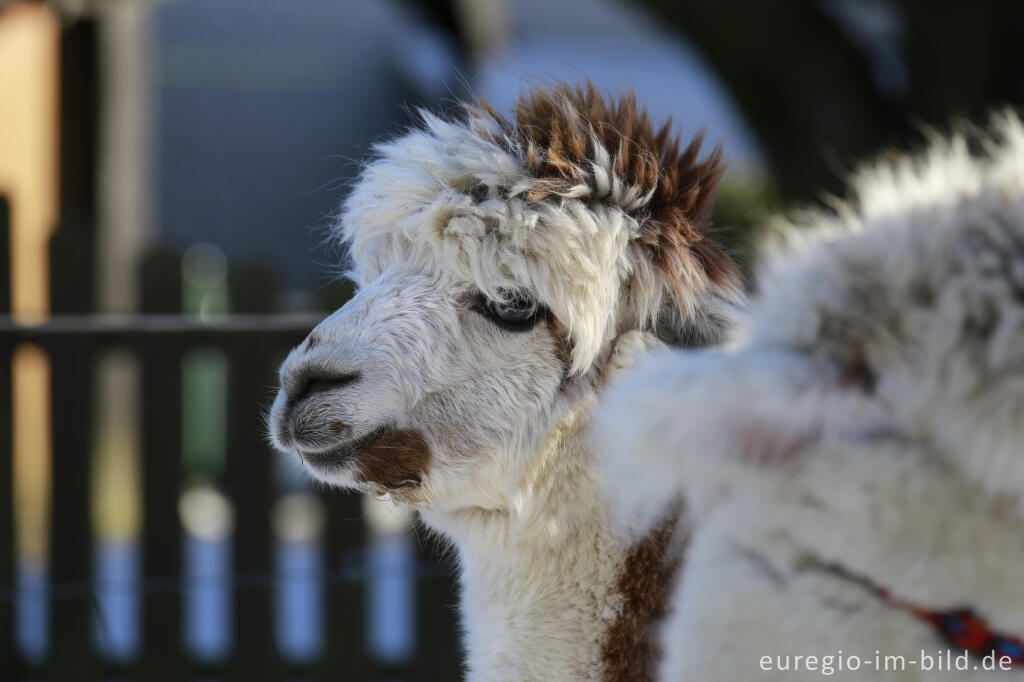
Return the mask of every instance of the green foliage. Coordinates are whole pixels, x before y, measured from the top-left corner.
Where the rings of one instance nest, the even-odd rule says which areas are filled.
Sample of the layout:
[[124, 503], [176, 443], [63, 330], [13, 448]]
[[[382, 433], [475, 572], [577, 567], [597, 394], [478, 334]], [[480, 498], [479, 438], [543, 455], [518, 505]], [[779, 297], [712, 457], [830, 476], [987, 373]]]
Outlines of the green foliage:
[[757, 248], [767, 227], [769, 217], [781, 211], [782, 203], [775, 187], [766, 178], [746, 177], [741, 180], [723, 181], [718, 189], [712, 220], [718, 240], [739, 265], [745, 277], [749, 281], [752, 268], [756, 262]]

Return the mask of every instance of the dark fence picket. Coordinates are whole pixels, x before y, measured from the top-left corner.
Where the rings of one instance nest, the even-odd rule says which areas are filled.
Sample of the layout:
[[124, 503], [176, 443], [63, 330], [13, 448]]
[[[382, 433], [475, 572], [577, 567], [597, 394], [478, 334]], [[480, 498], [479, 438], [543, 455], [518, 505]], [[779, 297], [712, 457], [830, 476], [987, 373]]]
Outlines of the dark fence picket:
[[[274, 380], [275, 358], [271, 355], [274, 347], [266, 337], [234, 340], [227, 345], [228, 373], [228, 438], [224, 481], [238, 521], [235, 526], [232, 549], [234, 572], [241, 576], [270, 572], [273, 566], [272, 548], [273, 534], [270, 522], [270, 511], [273, 501], [273, 456], [267, 442], [262, 414]], [[273, 634], [272, 590], [236, 590], [234, 601], [234, 652], [231, 675], [233, 679], [248, 680], [278, 677], [280, 663]], [[273, 272], [256, 266], [230, 270], [228, 279], [229, 307], [235, 313], [267, 313], [272, 311], [276, 289]]]
[[[11, 358], [12, 346], [10, 337], [0, 334], [0, 588], [5, 594], [0, 597], [0, 661], [6, 662], [0, 668], [0, 678], [13, 678], [17, 674], [14, 641], [14, 607], [15, 536], [13, 499], [12, 412]], [[0, 196], [0, 315], [9, 315], [11, 311], [10, 293], [11, 289], [9, 205], [5, 197]]]
[[[182, 578], [182, 529], [178, 514], [178, 501], [182, 477], [181, 431], [182, 347], [179, 336], [164, 334], [142, 340], [138, 345], [142, 370], [142, 463], [143, 499], [142, 574], [145, 580], [159, 579], [173, 584]], [[145, 595], [142, 607], [143, 627], [139, 678], [149, 680], [176, 680], [185, 678], [182, 642], [181, 593], [176, 590], [164, 590]], [[182, 309], [181, 257], [173, 251], [156, 251], [143, 256], [138, 273], [141, 312], [148, 314], [179, 314]]]
[[418, 682], [427, 682], [435, 680], [457, 680], [462, 678], [461, 663], [464, 659], [460, 650], [457, 604], [458, 600], [455, 576], [442, 555], [441, 545], [422, 528], [417, 526], [416, 532], [419, 536], [418, 557], [419, 565], [426, 567], [426, 576], [421, 575], [417, 583], [417, 652], [412, 679]]
[[[91, 580], [93, 559], [90, 495], [92, 375], [92, 356], [89, 339], [66, 338], [50, 343], [52, 459], [49, 576], [52, 594], [56, 596], [63, 584], [83, 584]], [[50, 241], [51, 283], [51, 310], [55, 313], [86, 313], [92, 309], [93, 257], [91, 233], [88, 225], [68, 222], [60, 227]], [[46, 677], [53, 680], [90, 679], [94, 663], [92, 626], [94, 603], [88, 598], [65, 598], [51, 601], [50, 648]]]
[[[89, 585], [92, 577], [93, 553], [90, 500], [91, 439], [93, 370], [90, 339], [67, 338], [46, 345], [50, 357], [52, 451], [49, 562], [50, 595], [50, 646], [44, 675], [50, 680], [91, 679], [96, 669], [92, 625], [95, 613], [91, 592], [56, 598], [62, 584]], [[49, 245], [50, 311], [54, 313], [89, 313], [93, 311], [94, 255], [93, 248], [97, 210], [96, 173], [98, 149], [99, 96], [98, 21], [86, 17], [61, 32], [59, 55], [59, 209], [60, 221]]]
[[340, 674], [344, 671], [346, 679], [359, 680], [370, 679], [370, 667], [366, 652], [365, 622], [366, 602], [365, 582], [346, 579], [355, 574], [363, 575], [363, 560], [366, 537], [365, 525], [362, 519], [361, 498], [357, 493], [325, 490], [322, 495], [327, 510], [327, 521], [325, 535], [325, 551], [328, 580], [326, 587], [326, 602], [324, 645], [317, 678], [324, 681], [341, 679]]

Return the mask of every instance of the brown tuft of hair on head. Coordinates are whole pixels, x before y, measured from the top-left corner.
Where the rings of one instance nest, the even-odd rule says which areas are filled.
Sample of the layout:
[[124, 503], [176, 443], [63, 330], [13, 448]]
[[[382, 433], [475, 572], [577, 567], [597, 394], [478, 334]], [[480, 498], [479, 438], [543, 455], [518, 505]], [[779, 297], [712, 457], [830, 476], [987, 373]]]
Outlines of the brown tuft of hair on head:
[[639, 107], [634, 92], [616, 98], [606, 97], [588, 80], [584, 85], [564, 85], [532, 91], [519, 97], [513, 107], [511, 121], [500, 116], [484, 101], [472, 109], [473, 114], [495, 120], [504, 132], [501, 141], [519, 154], [535, 181], [526, 198], [534, 202], [565, 194], [577, 186], [593, 183], [592, 167], [598, 153], [594, 145], [600, 145], [610, 155], [613, 175], [626, 185], [651, 198], [635, 212], [640, 224], [639, 242], [647, 249], [652, 263], [666, 275], [680, 304], [690, 296], [695, 278], [702, 275], [706, 282], [730, 292], [738, 287], [739, 272], [732, 260], [712, 238], [709, 221], [715, 190], [725, 170], [720, 143], [703, 160], [699, 159], [705, 136], [700, 132], [684, 148], [672, 130], [672, 120], [655, 129], [646, 110]]

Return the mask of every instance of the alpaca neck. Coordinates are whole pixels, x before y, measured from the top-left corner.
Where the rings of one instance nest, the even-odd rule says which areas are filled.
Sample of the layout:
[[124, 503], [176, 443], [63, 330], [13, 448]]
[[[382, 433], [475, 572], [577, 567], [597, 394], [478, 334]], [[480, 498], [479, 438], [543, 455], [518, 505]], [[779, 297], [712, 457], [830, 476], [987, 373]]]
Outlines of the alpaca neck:
[[581, 406], [562, 419], [548, 435], [506, 507], [498, 510], [466, 509], [453, 512], [425, 512], [424, 520], [456, 541], [461, 568], [462, 610], [471, 680], [594, 679], [601, 677], [602, 649], [611, 626], [621, 612], [622, 598], [615, 590], [626, 551], [609, 533], [597, 468], [584, 440], [585, 406]]

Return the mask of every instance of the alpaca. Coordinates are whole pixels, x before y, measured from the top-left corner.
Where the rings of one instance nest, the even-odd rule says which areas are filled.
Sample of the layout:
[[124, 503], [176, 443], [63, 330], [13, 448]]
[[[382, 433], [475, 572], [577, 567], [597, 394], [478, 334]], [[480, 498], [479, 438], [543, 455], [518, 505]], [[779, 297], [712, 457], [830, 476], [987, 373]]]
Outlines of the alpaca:
[[708, 214], [722, 169], [719, 149], [700, 160], [700, 136], [681, 149], [668, 124], [656, 130], [631, 94], [612, 101], [589, 86], [540, 89], [518, 99], [508, 119], [482, 102], [446, 119], [423, 112], [422, 125], [378, 146], [342, 206], [335, 233], [349, 250], [357, 292], [350, 302], [320, 323], [284, 362], [269, 424], [276, 447], [299, 453], [313, 477], [329, 484], [381, 494], [418, 510], [422, 522], [456, 548], [470, 680], [644, 679], [653, 648], [649, 624], [659, 613], [674, 565], [664, 530], [626, 545], [612, 538], [595, 458], [585, 436], [593, 401], [609, 375], [629, 365], [633, 354], [651, 347], [704, 345], [718, 340], [740, 296], [736, 267], [709, 236]]
[[828, 673], [840, 679], [930, 680], [1015, 679], [1024, 671], [1024, 360], [1024, 127], [1015, 116], [1003, 116], [989, 132], [937, 141], [920, 157], [890, 161], [855, 175], [856, 201], [793, 220], [758, 275], [758, 291], [723, 348], [649, 357], [605, 392], [593, 419], [609, 486], [616, 536], [640, 535], [681, 499], [691, 522], [684, 564], [662, 632], [662, 680], [816, 679]]

